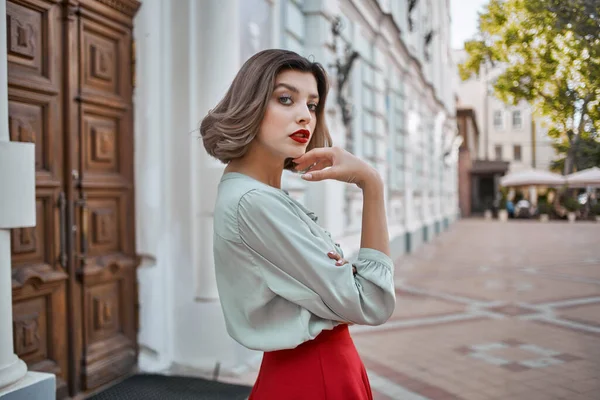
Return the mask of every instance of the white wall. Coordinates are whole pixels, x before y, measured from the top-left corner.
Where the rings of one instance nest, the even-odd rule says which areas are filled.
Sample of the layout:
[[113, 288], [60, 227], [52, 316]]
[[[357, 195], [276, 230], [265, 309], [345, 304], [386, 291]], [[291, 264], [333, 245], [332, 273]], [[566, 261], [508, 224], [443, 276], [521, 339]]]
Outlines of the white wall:
[[[252, 358], [252, 354], [230, 339], [226, 332], [216, 289], [212, 256], [212, 211], [217, 185], [223, 166], [208, 158], [201, 146], [197, 129], [201, 117], [222, 95], [239, 67], [238, 31], [235, 27], [235, 16], [226, 11], [238, 7], [237, 1], [206, 1], [201, 8], [196, 1], [170, 0], [146, 0], [136, 19], [137, 83], [135, 96], [136, 116], [136, 195], [137, 246], [144, 259], [138, 273], [140, 287], [141, 325], [139, 336], [141, 350], [140, 367], [146, 370], [162, 370], [176, 363], [210, 372], [221, 362], [224, 371], [232, 371]], [[224, 46], [213, 37], [219, 37], [231, 47]]]

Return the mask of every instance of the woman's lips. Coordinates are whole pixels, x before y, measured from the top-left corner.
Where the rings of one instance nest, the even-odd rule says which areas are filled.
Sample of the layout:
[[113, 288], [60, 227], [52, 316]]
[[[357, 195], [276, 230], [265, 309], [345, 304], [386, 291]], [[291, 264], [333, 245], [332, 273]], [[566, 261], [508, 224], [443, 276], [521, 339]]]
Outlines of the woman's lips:
[[299, 143], [304, 144], [308, 142], [310, 137], [310, 131], [309, 131], [305, 129], [300, 129], [290, 135], [290, 138]]
[[303, 137], [299, 136], [295, 136], [291, 135], [290, 138], [295, 141], [302, 144], [306, 144], [309, 140], [310, 139]]

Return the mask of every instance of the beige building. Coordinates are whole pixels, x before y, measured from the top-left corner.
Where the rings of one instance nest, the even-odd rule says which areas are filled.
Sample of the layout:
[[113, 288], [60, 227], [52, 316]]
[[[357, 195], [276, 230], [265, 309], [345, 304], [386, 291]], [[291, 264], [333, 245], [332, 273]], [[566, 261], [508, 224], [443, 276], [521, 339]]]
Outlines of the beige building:
[[[484, 69], [479, 77], [473, 77], [466, 81], [458, 80], [457, 90], [459, 99], [458, 103], [459, 107], [472, 108], [475, 112], [480, 132], [480, 143], [478, 157], [484, 160], [509, 161], [509, 172], [533, 168], [547, 170], [555, 156], [555, 152], [547, 135], [547, 129], [539, 118], [532, 118], [532, 107], [524, 101], [515, 106], [505, 104], [494, 95], [492, 86], [494, 80], [503, 70], [499, 67]], [[457, 65], [465, 61], [467, 57], [466, 51], [462, 50], [453, 50], [453, 56]]]

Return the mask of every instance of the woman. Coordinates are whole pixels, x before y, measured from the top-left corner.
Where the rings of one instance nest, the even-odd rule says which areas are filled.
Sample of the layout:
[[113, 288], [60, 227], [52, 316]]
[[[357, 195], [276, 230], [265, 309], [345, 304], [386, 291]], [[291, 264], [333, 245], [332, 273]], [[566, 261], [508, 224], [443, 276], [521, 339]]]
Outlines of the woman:
[[[214, 254], [218, 289], [228, 331], [235, 340], [248, 348], [265, 351], [257, 380], [250, 396], [251, 400], [280, 399], [371, 399], [372, 395], [365, 370], [348, 332], [348, 324], [378, 325], [384, 323], [392, 314], [395, 304], [392, 261], [389, 256], [389, 242], [386, 222], [382, 179], [369, 165], [342, 149], [332, 148], [324, 114], [328, 85], [326, 73], [320, 64], [311, 62], [295, 53], [284, 50], [266, 50], [253, 56], [241, 68], [223, 99], [202, 121], [201, 132], [207, 153], [227, 164], [219, 186], [214, 215]], [[301, 177], [309, 182], [330, 179], [356, 184], [363, 192], [363, 212], [361, 246], [357, 259], [351, 266], [343, 257], [342, 250], [318, 224], [315, 215], [280, 189], [283, 169], [306, 171]]]

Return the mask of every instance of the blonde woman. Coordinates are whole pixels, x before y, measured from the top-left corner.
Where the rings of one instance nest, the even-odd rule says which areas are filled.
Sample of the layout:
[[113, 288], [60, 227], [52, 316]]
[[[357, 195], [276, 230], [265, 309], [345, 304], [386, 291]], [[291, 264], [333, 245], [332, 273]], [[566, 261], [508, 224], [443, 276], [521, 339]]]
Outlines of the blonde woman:
[[[324, 115], [328, 86], [327, 76], [322, 66], [287, 50], [266, 50], [251, 57], [241, 68], [221, 102], [202, 120], [201, 131], [204, 145], [209, 154], [227, 164], [219, 185], [214, 217], [214, 257], [219, 294], [229, 334], [243, 346], [264, 352], [259, 374], [250, 396], [251, 400], [286, 399], [331, 400], [372, 399], [368, 376], [348, 331], [348, 324], [376, 325], [385, 323], [395, 308], [395, 295], [384, 204], [383, 183], [375, 169], [343, 149], [332, 147]], [[344, 259], [342, 250], [318, 224], [315, 215], [280, 189], [283, 169], [303, 171], [302, 178], [309, 182], [332, 179], [357, 185], [363, 191], [363, 211], [361, 245], [357, 259], [351, 265]]]

